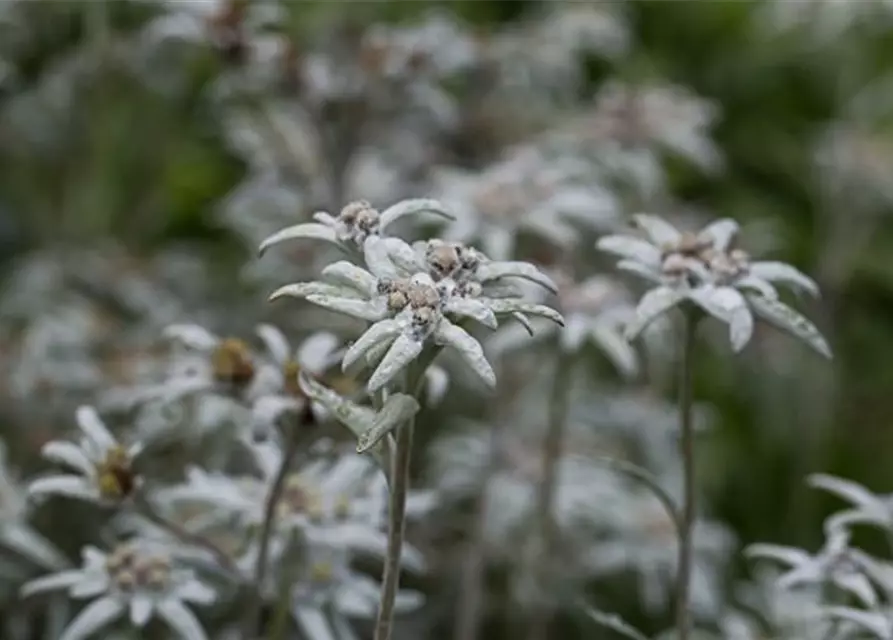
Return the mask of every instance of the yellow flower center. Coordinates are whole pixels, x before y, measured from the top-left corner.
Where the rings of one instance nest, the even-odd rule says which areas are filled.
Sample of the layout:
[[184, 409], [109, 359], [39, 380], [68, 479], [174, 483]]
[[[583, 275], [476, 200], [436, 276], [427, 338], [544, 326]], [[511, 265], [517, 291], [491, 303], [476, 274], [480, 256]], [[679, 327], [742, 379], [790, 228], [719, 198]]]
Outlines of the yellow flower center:
[[249, 347], [244, 341], [236, 338], [227, 338], [216, 347], [211, 356], [211, 361], [214, 377], [217, 382], [239, 388], [247, 386], [254, 379], [255, 371]]
[[130, 496], [134, 491], [136, 484], [136, 477], [132, 469], [132, 462], [126, 450], [122, 447], [116, 446], [108, 450], [104, 460], [98, 466], [98, 484], [102, 497], [110, 499], [121, 499]]

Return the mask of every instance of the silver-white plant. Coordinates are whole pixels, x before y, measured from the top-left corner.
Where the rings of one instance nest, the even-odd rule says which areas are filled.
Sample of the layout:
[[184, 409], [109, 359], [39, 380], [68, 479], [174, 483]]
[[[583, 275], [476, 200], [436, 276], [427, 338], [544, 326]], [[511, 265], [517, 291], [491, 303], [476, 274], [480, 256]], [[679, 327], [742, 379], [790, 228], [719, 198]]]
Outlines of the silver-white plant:
[[122, 617], [127, 616], [135, 628], [143, 628], [153, 616], [159, 617], [183, 640], [203, 640], [208, 637], [199, 620], [190, 608], [192, 604], [205, 605], [213, 603], [216, 598], [215, 590], [199, 580], [193, 572], [175, 559], [169, 550], [135, 540], [121, 545], [109, 553], [89, 545], [82, 551], [83, 561], [81, 568], [65, 570], [35, 579], [24, 586], [22, 592], [26, 597], [49, 591], [67, 590], [72, 598], [90, 602], [66, 627], [59, 640], [83, 640]]
[[642, 277], [653, 286], [639, 301], [636, 320], [627, 327], [627, 335], [631, 340], [653, 321], [668, 311], [684, 303], [689, 303], [728, 325], [733, 349], [740, 352], [753, 336], [755, 316], [789, 332], [826, 357], [832, 357], [829, 346], [814, 324], [780, 300], [775, 284], [781, 284], [814, 296], [818, 296], [818, 288], [814, 281], [794, 267], [777, 261], [752, 261], [746, 252], [733, 246], [739, 225], [731, 219], [717, 220], [698, 232], [681, 232], [659, 217], [647, 214], [638, 214], [633, 218], [646, 237], [627, 235], [606, 236], [598, 241], [598, 248], [621, 258], [617, 267]]

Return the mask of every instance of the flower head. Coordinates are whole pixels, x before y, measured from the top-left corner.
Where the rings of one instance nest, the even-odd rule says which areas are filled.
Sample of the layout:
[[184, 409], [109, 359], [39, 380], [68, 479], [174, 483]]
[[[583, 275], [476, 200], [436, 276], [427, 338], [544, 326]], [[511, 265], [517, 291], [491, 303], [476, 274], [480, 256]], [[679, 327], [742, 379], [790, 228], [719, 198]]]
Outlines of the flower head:
[[128, 447], [123, 446], [116, 441], [92, 407], [82, 406], [77, 410], [76, 417], [77, 423], [83, 435], [78, 445], [65, 441], [53, 441], [46, 444], [42, 451], [43, 456], [52, 461], [71, 468], [75, 473], [53, 475], [33, 481], [27, 491], [33, 497], [57, 494], [105, 504], [116, 504], [128, 499], [138, 488], [141, 482], [133, 467], [133, 462], [144, 446], [138, 442]]
[[643, 277], [655, 286], [639, 301], [636, 319], [627, 326], [627, 336], [633, 338], [658, 317], [685, 302], [729, 325], [731, 345], [737, 352], [745, 347], [752, 335], [754, 326], [754, 315], [792, 334], [826, 357], [831, 357], [830, 349], [818, 329], [807, 319], [780, 300], [774, 284], [783, 284], [797, 291], [818, 295], [817, 285], [808, 277], [792, 266], [776, 261], [752, 261], [746, 252], [732, 246], [739, 227], [732, 219], [722, 219], [712, 223], [697, 233], [680, 231], [658, 216], [639, 214], [633, 219], [645, 234], [645, 238], [623, 235], [606, 236], [599, 240], [598, 248], [620, 257], [619, 268]]
[[22, 590], [23, 595], [28, 596], [49, 591], [66, 590], [72, 598], [93, 600], [66, 628], [60, 640], [80, 640], [89, 636], [125, 615], [129, 615], [130, 622], [137, 628], [143, 628], [153, 616], [158, 616], [181, 637], [203, 639], [207, 637], [200, 623], [187, 604], [211, 604], [216, 598], [214, 591], [196, 578], [192, 571], [184, 567], [165, 550], [139, 540], [135, 540], [121, 545], [107, 553], [89, 545], [82, 551], [82, 568], [63, 571], [36, 579], [26, 584]]

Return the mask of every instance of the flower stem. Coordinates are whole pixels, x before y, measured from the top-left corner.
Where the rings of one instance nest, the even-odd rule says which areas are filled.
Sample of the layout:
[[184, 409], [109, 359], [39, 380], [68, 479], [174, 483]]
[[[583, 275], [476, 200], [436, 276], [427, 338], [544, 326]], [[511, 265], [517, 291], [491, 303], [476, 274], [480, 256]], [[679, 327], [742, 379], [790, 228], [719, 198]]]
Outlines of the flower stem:
[[[539, 577], [537, 583], [538, 595], [549, 592], [551, 586], [552, 564], [555, 560], [553, 556], [559, 545], [559, 532], [555, 522], [553, 511], [561, 456], [564, 445], [568, 406], [568, 395], [572, 371], [572, 359], [569, 354], [562, 353], [557, 360], [549, 402], [549, 420], [542, 451], [542, 475], [536, 509], [536, 520], [541, 526], [541, 553], [533, 555], [534, 573]], [[529, 627], [528, 636], [529, 640], [542, 640], [548, 637], [548, 628], [551, 616], [550, 605], [541, 601], [534, 609], [534, 616]]]
[[241, 637], [245, 640], [250, 640], [257, 634], [263, 593], [263, 587], [266, 577], [271, 539], [275, 522], [276, 510], [284, 491], [286, 480], [291, 469], [293, 460], [296, 456], [299, 445], [302, 441], [297, 432], [308, 420], [312, 422], [312, 413], [308, 407], [305, 418], [295, 424], [291, 424], [285, 429], [282, 459], [268, 496], [258, 540], [259, 548], [252, 582], [254, 586], [246, 604]]
[[685, 314], [683, 333], [682, 357], [680, 365], [680, 378], [679, 401], [681, 439], [680, 448], [684, 470], [684, 493], [677, 567], [677, 605], [676, 616], [677, 636], [679, 640], [686, 640], [690, 637], [691, 623], [689, 605], [689, 589], [693, 557], [693, 532], [696, 516], [694, 436], [693, 411], [693, 368], [695, 337], [698, 318], [693, 311]]
[[[394, 611], [400, 576], [400, 562], [405, 531], [406, 504], [409, 491], [411, 454], [415, 422], [414, 416], [397, 427], [394, 452], [391, 460], [390, 481], [389, 520], [387, 552], [380, 594], [380, 604], [375, 627], [374, 640], [390, 640], [392, 634]], [[441, 349], [425, 349], [420, 358], [408, 368], [406, 382], [406, 391], [419, 398], [425, 378], [425, 371]]]

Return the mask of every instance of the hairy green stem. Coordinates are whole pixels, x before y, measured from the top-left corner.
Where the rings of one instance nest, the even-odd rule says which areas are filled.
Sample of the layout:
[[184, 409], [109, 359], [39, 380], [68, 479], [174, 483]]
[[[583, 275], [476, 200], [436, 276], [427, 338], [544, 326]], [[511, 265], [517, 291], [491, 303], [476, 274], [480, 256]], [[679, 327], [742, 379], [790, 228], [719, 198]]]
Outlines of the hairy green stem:
[[[542, 451], [542, 474], [535, 513], [537, 522], [542, 526], [540, 534], [541, 552], [532, 558], [535, 567], [534, 574], [538, 577], [537, 584], [538, 595], [547, 593], [551, 586], [552, 564], [560, 542], [558, 529], [553, 514], [561, 456], [564, 444], [568, 406], [568, 396], [572, 371], [572, 360], [569, 354], [562, 353], [557, 360], [549, 401], [549, 420]], [[541, 601], [533, 610], [533, 616], [527, 634], [528, 640], [543, 640], [548, 637], [548, 629], [552, 614], [550, 604]]]
[[[387, 552], [380, 595], [380, 603], [375, 627], [374, 640], [390, 640], [393, 626], [394, 610], [400, 575], [400, 562], [405, 531], [406, 502], [409, 493], [411, 453], [415, 420], [414, 416], [397, 427], [394, 452], [391, 460], [389, 514]], [[425, 378], [426, 369], [440, 349], [427, 349], [420, 359], [411, 365], [407, 371], [406, 390], [415, 397], [419, 397]]]
[[[296, 423], [289, 424], [285, 430], [282, 460], [267, 498], [258, 540], [259, 546], [252, 582], [254, 586], [246, 605], [242, 628], [242, 640], [249, 640], [254, 637], [258, 630], [263, 595], [263, 587], [266, 577], [271, 539], [274, 527], [277, 507], [282, 497], [288, 475], [302, 439], [297, 432], [307, 421], [302, 419]], [[309, 406], [306, 415], [312, 416]], [[312, 422], [312, 417], [308, 420]]]
[[693, 533], [696, 517], [695, 474], [694, 432], [693, 415], [693, 366], [696, 331], [698, 319], [694, 312], [685, 313], [680, 374], [679, 403], [681, 437], [680, 448], [684, 471], [684, 495], [683, 499], [677, 568], [677, 593], [676, 616], [677, 636], [679, 640], [688, 640], [691, 632], [691, 619], [689, 607], [689, 594], [693, 557]]

